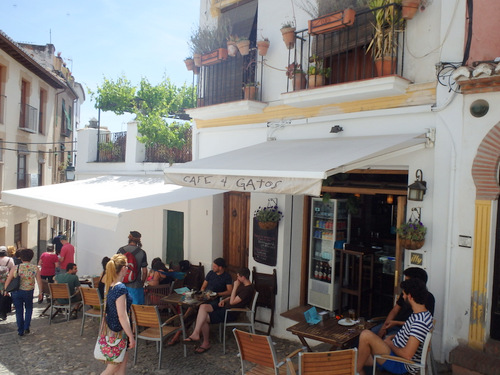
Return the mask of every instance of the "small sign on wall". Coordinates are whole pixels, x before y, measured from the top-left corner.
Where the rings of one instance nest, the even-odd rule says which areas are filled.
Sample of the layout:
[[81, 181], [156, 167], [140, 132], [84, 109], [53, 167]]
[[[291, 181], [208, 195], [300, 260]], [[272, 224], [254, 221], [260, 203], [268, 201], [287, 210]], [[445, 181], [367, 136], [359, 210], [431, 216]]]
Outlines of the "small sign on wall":
[[424, 254], [422, 253], [414, 252], [410, 252], [410, 262], [409, 262], [411, 266], [416, 266], [423, 267], [423, 262]]

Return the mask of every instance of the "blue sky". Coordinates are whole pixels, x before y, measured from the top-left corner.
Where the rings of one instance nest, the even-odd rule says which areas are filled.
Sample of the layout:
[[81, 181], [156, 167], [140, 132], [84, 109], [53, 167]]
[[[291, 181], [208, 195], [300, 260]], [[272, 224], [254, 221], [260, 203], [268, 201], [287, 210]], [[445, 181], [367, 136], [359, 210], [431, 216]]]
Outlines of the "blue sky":
[[[199, 15], [199, 0], [133, 0], [86, 0], [82, 1], [70, 0], [63, 1], [57, 0], [0, 0], [0, 29], [15, 41], [43, 45], [51, 42], [66, 62], [78, 83], [93, 90], [103, 82], [103, 77], [114, 79], [123, 74], [134, 84], [139, 84], [141, 77], [145, 77], [153, 84], [159, 83], [166, 74], [175, 84], [192, 83], [192, 73], [187, 71], [182, 60], [190, 54], [187, 43], [192, 30], [198, 23]], [[101, 124], [108, 127], [113, 131], [126, 130], [126, 122], [133, 119], [132, 115], [115, 116], [114, 114], [101, 114]], [[81, 123], [85, 125], [91, 117], [97, 117], [97, 111], [90, 100], [90, 96], [86, 94], [86, 101], [82, 107]]]

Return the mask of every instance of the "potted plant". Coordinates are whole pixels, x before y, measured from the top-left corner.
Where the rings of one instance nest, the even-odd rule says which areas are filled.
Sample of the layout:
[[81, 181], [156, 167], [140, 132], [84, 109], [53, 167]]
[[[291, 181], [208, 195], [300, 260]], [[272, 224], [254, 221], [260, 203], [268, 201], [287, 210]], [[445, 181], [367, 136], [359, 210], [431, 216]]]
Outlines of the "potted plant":
[[316, 55], [312, 55], [309, 60], [311, 64], [308, 69], [308, 87], [310, 88], [319, 87], [324, 85], [325, 77], [329, 77], [332, 68], [323, 68], [323, 60]]
[[257, 89], [258, 83], [252, 82], [248, 82], [250, 83], [245, 83], [243, 87], [244, 95], [244, 100], [256, 100]]
[[402, 0], [402, 17], [407, 20], [412, 19], [418, 10], [420, 6], [420, 0]]
[[413, 249], [411, 250], [420, 249], [424, 245], [425, 241], [425, 237], [427, 229], [422, 222], [416, 219], [411, 219], [406, 223], [404, 223], [396, 230], [403, 247], [407, 249]]
[[371, 49], [377, 71], [379, 76], [389, 75], [394, 73], [396, 69], [397, 49], [397, 41], [398, 33], [402, 31], [402, 24], [404, 21], [400, 16], [400, 11], [398, 5], [401, 4], [401, 0], [369, 0], [369, 7], [374, 15], [375, 19], [374, 28], [374, 36], [367, 49], [367, 53]]
[[294, 63], [290, 63], [286, 69], [286, 74], [288, 78], [293, 80], [293, 91], [298, 90], [305, 89], [306, 87], [306, 76], [305, 72], [301, 69], [301, 64]]
[[266, 56], [268, 49], [270, 45], [270, 42], [268, 38], [264, 38], [264, 39], [257, 42], [257, 46], [259, 55], [262, 56]]
[[239, 51], [242, 56], [245, 56], [249, 54], [250, 45], [250, 41], [248, 38], [240, 37], [236, 43], [237, 47]]
[[193, 71], [194, 67], [194, 61], [192, 57], [190, 56], [185, 59], [184, 62], [188, 71]]
[[204, 26], [194, 30], [191, 35], [189, 44], [193, 57], [196, 66], [211, 65], [226, 59], [227, 55], [226, 42], [229, 35], [229, 27], [227, 23], [221, 22], [216, 27], [208, 26]]
[[290, 49], [294, 48], [295, 44], [295, 31], [296, 29], [293, 22], [287, 21], [282, 24], [281, 31], [283, 39], [284, 42], [288, 49]]
[[260, 228], [265, 230], [269, 230], [275, 228], [279, 222], [283, 217], [283, 212], [279, 211], [278, 206], [273, 206], [263, 207], [259, 206], [259, 208], [254, 212], [254, 216], [256, 219]]

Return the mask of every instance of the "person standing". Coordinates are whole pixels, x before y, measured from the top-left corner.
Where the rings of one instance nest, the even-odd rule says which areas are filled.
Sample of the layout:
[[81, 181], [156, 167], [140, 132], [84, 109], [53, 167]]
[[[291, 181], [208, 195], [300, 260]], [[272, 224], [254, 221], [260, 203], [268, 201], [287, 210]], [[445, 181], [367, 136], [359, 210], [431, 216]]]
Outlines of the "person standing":
[[43, 297], [42, 288], [42, 282], [38, 266], [30, 263], [34, 255], [33, 250], [24, 248], [19, 250], [22, 263], [16, 267], [12, 268], [5, 284], [6, 289], [14, 277], [20, 276], [20, 289], [11, 293], [14, 306], [16, 310], [16, 317], [18, 332], [19, 336], [30, 333], [30, 327], [33, 309], [33, 298], [35, 283], [37, 283], [39, 291], [39, 300]]
[[[148, 271], [147, 268], [148, 265], [146, 252], [142, 248], [141, 237], [141, 233], [135, 231], [131, 231], [128, 237], [128, 244], [122, 247], [118, 250], [117, 254], [122, 254], [127, 256], [133, 255], [135, 262], [128, 261], [128, 272], [124, 279], [125, 279], [124, 283], [129, 293], [132, 298], [133, 304], [143, 305], [145, 303], [144, 288], [144, 284], [146, 280]], [[134, 275], [134, 276], [132, 281], [130, 275]], [[130, 255], [125, 254], [130, 253]]]
[[[128, 288], [122, 282], [127, 272], [127, 258], [123, 255], [116, 253], [106, 265], [106, 272], [104, 276], [106, 301], [105, 302], [105, 323], [111, 331], [125, 334], [128, 341], [128, 349], [133, 349], [136, 344], [134, 336], [130, 325], [129, 314], [132, 302], [132, 298], [128, 293]], [[113, 363], [108, 363], [106, 368], [100, 375], [116, 374], [125, 374], [128, 357], [127, 352], [122, 362], [117, 364]]]
[[11, 311], [11, 304], [12, 302], [10, 296], [6, 296], [5, 299], [3, 295], [4, 285], [10, 272], [14, 266], [13, 260], [7, 254], [7, 246], [0, 246], [0, 319], [5, 320], [7, 316], [7, 313]]
[[61, 242], [63, 246], [62, 245], [61, 251], [59, 255], [60, 267], [60, 273], [65, 273], [67, 268], [68, 263], [74, 263], [75, 259], [74, 258], [75, 253], [75, 249], [73, 245], [68, 242], [68, 239], [66, 235], [60, 235], [59, 237]]
[[52, 245], [47, 246], [47, 251], [43, 253], [40, 257], [39, 263], [38, 264], [41, 268], [40, 275], [41, 273], [41, 278], [46, 280], [50, 283], [53, 283], [56, 269], [59, 265], [59, 260], [58, 256], [54, 252], [54, 246]]

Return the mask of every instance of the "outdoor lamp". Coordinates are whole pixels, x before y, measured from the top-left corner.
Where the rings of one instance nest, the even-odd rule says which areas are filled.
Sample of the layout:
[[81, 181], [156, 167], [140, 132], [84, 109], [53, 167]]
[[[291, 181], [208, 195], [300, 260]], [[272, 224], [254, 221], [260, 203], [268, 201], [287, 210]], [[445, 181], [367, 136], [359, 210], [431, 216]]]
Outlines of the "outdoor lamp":
[[408, 187], [408, 200], [419, 201], [423, 201], [423, 197], [425, 193], [426, 189], [426, 181], [423, 181], [423, 173], [421, 169], [416, 170], [416, 181], [410, 185]]
[[71, 163], [69, 163], [69, 164], [65, 170], [65, 173], [66, 181], [74, 181], [75, 179], [75, 167], [71, 165], [73, 164]]

